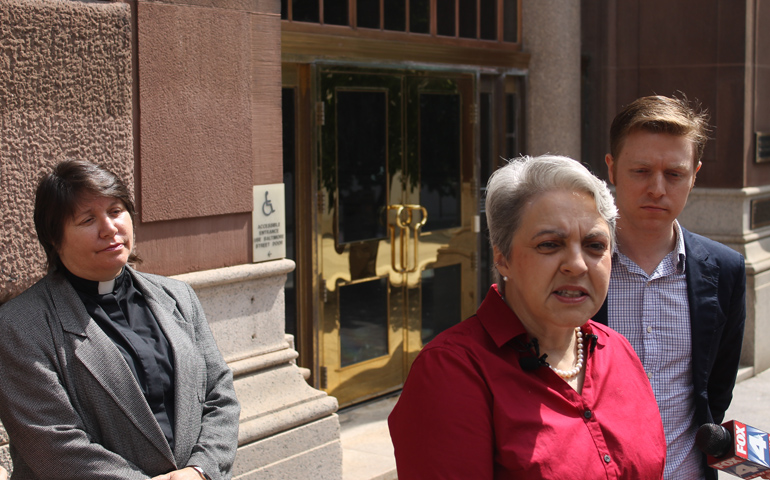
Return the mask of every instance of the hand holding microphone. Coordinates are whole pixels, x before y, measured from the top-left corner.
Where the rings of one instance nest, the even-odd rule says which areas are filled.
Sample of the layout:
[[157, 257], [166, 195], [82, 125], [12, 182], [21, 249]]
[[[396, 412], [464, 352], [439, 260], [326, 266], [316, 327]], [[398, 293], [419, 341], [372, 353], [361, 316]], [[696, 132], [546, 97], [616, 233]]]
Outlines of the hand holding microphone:
[[768, 433], [751, 426], [732, 420], [721, 425], [713, 424], [705, 424], [701, 426], [697, 433], [695, 441], [697, 447], [708, 455], [707, 463], [711, 467], [741, 478], [770, 478], [770, 446]]

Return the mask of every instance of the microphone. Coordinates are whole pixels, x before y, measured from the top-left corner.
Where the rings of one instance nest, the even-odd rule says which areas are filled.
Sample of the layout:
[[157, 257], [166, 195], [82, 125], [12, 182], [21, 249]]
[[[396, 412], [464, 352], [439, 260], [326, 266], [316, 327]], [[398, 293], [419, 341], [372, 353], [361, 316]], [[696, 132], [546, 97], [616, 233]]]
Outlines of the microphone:
[[711, 467], [741, 478], [756, 478], [770, 471], [770, 445], [768, 437], [768, 433], [735, 420], [731, 420], [720, 425], [711, 423], [702, 425], [697, 432], [695, 442], [696, 446], [707, 455], [707, 464]]
[[524, 371], [532, 371], [536, 370], [542, 366], [546, 365], [543, 357], [539, 358], [533, 357], [521, 357], [519, 360], [520, 365]]
[[596, 347], [598, 340], [598, 336], [594, 334], [587, 334], [586, 337], [590, 346], [590, 352], [593, 353]]
[[547, 354], [540, 355], [539, 344], [537, 338], [534, 338], [529, 342], [525, 344], [519, 339], [514, 340], [517, 345], [516, 350], [521, 353], [529, 353], [535, 356], [520, 356], [519, 363], [523, 370], [530, 372], [536, 370], [542, 366], [546, 366], [547, 364], [546, 360]]

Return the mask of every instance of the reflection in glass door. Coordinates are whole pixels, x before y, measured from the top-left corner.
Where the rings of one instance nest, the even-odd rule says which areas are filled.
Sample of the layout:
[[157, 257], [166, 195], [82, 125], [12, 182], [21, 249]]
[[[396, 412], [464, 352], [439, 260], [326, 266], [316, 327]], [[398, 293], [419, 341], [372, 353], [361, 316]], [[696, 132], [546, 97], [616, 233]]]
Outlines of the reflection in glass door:
[[473, 77], [456, 74], [441, 74], [410, 71], [370, 71], [347, 68], [322, 67], [318, 69], [318, 90], [320, 223], [319, 252], [322, 305], [319, 339], [321, 386], [345, 405], [400, 388], [412, 361], [423, 345], [443, 330], [473, 313], [477, 304], [473, 258], [476, 254], [476, 235], [472, 228], [475, 213], [473, 153]]

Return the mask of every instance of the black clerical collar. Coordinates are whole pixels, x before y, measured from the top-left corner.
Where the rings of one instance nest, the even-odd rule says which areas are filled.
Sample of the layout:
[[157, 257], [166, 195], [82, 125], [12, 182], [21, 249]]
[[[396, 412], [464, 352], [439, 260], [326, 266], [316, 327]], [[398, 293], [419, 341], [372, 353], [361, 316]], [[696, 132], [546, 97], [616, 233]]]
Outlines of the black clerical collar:
[[103, 295], [109, 293], [115, 293], [123, 286], [125, 278], [128, 274], [126, 268], [124, 267], [120, 274], [114, 279], [106, 282], [101, 282], [84, 279], [75, 275], [69, 271], [66, 267], [62, 266], [62, 270], [65, 276], [77, 291], [83, 293], [90, 295]]

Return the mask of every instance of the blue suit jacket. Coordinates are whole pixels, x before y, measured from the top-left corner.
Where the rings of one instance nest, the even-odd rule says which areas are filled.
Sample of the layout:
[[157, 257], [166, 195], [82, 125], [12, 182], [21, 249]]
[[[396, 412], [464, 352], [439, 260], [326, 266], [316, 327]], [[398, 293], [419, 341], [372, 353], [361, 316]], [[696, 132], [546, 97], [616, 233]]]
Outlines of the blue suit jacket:
[[[691, 323], [693, 384], [695, 397], [695, 420], [700, 425], [707, 423], [721, 423], [732, 398], [732, 393], [739, 365], [744, 329], [746, 309], [745, 298], [745, 266], [743, 256], [728, 247], [682, 228], [686, 254], [685, 270]], [[607, 325], [607, 303], [608, 299], [593, 319], [598, 322]], [[707, 478], [717, 479], [716, 470], [707, 468]]]

